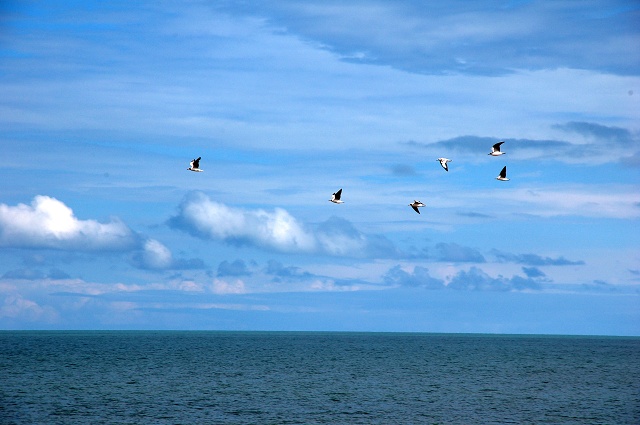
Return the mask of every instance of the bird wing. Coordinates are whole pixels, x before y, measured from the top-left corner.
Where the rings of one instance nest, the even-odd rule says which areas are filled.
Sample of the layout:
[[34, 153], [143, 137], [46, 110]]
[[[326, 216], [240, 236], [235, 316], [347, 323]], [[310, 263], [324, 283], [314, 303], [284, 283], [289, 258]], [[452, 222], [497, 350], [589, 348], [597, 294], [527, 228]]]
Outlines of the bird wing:
[[500, 176], [504, 178], [506, 177], [506, 166], [504, 166], [500, 173]]
[[201, 158], [202, 157], [198, 157], [198, 158], [193, 160], [192, 162], [192, 166], [195, 168], [199, 168], [199, 162]]
[[420, 214], [420, 212], [417, 206], [415, 205], [411, 205], [411, 206], [414, 210], [415, 211], [419, 214]]
[[342, 191], [342, 187], [341, 189], [337, 191], [337, 192], [332, 195], [334, 195], [336, 200], [340, 200], [341, 195]]

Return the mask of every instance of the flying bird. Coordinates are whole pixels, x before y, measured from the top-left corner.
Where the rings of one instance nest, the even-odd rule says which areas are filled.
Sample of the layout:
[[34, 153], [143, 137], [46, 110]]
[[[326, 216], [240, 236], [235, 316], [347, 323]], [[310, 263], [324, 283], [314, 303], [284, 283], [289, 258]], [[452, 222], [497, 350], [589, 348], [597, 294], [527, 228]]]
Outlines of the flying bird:
[[504, 152], [501, 152], [500, 147], [504, 142], [505, 141], [500, 141], [492, 146], [491, 152], [487, 155], [495, 156], [499, 156], [505, 154]]
[[425, 207], [426, 205], [419, 201], [415, 200], [414, 201], [414, 202], [410, 204], [407, 205], [411, 206], [418, 214], [420, 214], [419, 207]]
[[437, 160], [439, 161], [441, 166], [448, 172], [448, 167], [447, 163], [452, 161], [451, 159], [445, 158], [438, 158]]
[[337, 191], [338, 192], [333, 193], [331, 199], [328, 201], [330, 201], [337, 204], [343, 203], [345, 202], [340, 200], [342, 192], [342, 188]]
[[186, 169], [188, 170], [196, 172], [201, 172], [204, 170], [199, 169], [199, 162], [201, 158], [201, 157], [196, 158], [198, 159], [193, 159], [190, 163], [190, 167]]
[[500, 173], [496, 178], [497, 180], [504, 181], [509, 181], [509, 180], [506, 176], [507, 173], [506, 166], [504, 166]]

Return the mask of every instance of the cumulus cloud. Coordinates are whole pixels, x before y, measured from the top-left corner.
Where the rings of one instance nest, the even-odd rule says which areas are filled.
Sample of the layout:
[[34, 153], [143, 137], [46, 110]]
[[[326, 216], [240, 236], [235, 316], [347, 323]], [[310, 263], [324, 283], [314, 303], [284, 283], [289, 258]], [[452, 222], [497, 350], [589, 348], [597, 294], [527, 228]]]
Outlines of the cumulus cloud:
[[[105, 224], [94, 220], [83, 220], [76, 217], [72, 209], [59, 200], [48, 196], [39, 195], [34, 197], [30, 205], [20, 204], [13, 206], [0, 203], [0, 246], [20, 248], [52, 249], [63, 251], [119, 251], [131, 253], [131, 261], [134, 266], [145, 269], [156, 270], [174, 268], [201, 268], [205, 265], [201, 260], [193, 259], [189, 260], [175, 259], [169, 249], [157, 240], [143, 237], [130, 229], [126, 224], [115, 218]], [[16, 276], [21, 274], [23, 278], [69, 278], [64, 272], [52, 272], [48, 274], [38, 271], [21, 270], [12, 272]]]
[[396, 286], [419, 287], [424, 287], [428, 289], [440, 289], [444, 288], [444, 282], [429, 275], [429, 270], [423, 267], [417, 266], [414, 267], [413, 272], [410, 273], [406, 271], [399, 265], [398, 265], [386, 271], [388, 272], [383, 276], [383, 280], [386, 284]]
[[[268, 260], [265, 272], [266, 274], [282, 277], [295, 277], [303, 275], [303, 273], [299, 267], [291, 266], [285, 266], [280, 262], [276, 260]], [[308, 272], [304, 272], [304, 273], [308, 274]]]
[[393, 243], [385, 237], [380, 235], [365, 235], [355, 228], [352, 223], [347, 220], [334, 216], [319, 225], [315, 236], [317, 240], [321, 251], [332, 255], [345, 256], [350, 256], [374, 258], [394, 258], [401, 255]]
[[517, 275], [509, 279], [502, 276], [494, 277], [490, 276], [482, 270], [476, 267], [471, 267], [468, 271], [462, 270], [457, 273], [451, 280], [447, 286], [447, 288], [458, 290], [487, 291], [501, 291], [524, 290], [537, 290], [541, 289], [541, 285], [539, 281], [530, 277], [525, 278]]
[[169, 221], [170, 226], [186, 231], [195, 236], [202, 238], [218, 240], [237, 245], [254, 245], [259, 247], [272, 249], [283, 252], [311, 252], [317, 249], [317, 242], [311, 233], [306, 230], [300, 223], [285, 210], [278, 208], [271, 212], [260, 209], [254, 210], [244, 210], [230, 207], [212, 200], [202, 193], [194, 193], [187, 196], [179, 207], [179, 213]]
[[0, 204], [0, 245], [9, 247], [30, 248], [48, 248], [64, 250], [122, 250], [130, 249], [138, 243], [138, 237], [121, 221], [114, 219], [107, 223], [100, 223], [94, 220], [81, 220], [75, 217], [71, 208], [55, 198], [40, 195], [33, 198], [31, 205], [19, 204], [15, 206], [9, 206], [5, 204]]
[[366, 235], [357, 230], [349, 221], [336, 217], [331, 218], [312, 229], [300, 222], [284, 209], [276, 208], [272, 211], [233, 208], [214, 201], [203, 193], [192, 193], [185, 198], [178, 208], [178, 214], [170, 219], [168, 223], [171, 227], [185, 231], [199, 238], [217, 240], [233, 245], [246, 245], [279, 252], [292, 253], [321, 254], [356, 257], [393, 257], [399, 254], [393, 243], [383, 236], [373, 235]]
[[150, 239], [145, 242], [142, 257], [144, 264], [151, 268], [165, 268], [171, 265], [173, 261], [172, 253], [168, 248], [158, 241], [153, 239]]
[[220, 263], [218, 267], [217, 274], [218, 277], [233, 276], [249, 276], [253, 273], [249, 269], [246, 263], [242, 259], [238, 259], [230, 263], [225, 260]]
[[168, 248], [160, 242], [154, 239], [148, 239], [144, 241], [142, 248], [133, 253], [131, 259], [131, 263], [136, 267], [141, 269], [152, 270], [183, 269], [198, 269], [206, 267], [201, 259], [176, 259]]

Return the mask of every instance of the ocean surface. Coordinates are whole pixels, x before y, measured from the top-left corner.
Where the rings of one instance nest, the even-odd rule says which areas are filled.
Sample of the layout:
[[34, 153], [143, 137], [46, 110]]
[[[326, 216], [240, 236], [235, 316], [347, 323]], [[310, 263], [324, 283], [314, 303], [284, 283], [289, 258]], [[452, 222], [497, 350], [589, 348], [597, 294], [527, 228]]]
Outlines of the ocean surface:
[[358, 333], [232, 332], [124, 332], [0, 331], [0, 424], [583, 424], [640, 424], [640, 338]]

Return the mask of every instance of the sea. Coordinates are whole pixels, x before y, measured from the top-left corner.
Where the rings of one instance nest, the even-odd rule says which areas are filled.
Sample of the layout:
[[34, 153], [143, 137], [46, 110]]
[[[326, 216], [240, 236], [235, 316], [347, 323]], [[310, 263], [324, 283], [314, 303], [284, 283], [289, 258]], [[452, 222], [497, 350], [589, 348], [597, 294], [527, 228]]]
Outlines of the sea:
[[88, 331], [1, 331], [0, 336], [0, 424], [522, 424], [640, 424], [640, 338], [630, 337], [491, 335], [319, 332]]

